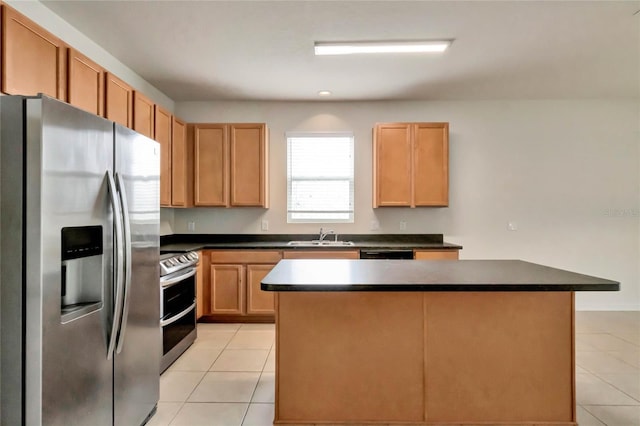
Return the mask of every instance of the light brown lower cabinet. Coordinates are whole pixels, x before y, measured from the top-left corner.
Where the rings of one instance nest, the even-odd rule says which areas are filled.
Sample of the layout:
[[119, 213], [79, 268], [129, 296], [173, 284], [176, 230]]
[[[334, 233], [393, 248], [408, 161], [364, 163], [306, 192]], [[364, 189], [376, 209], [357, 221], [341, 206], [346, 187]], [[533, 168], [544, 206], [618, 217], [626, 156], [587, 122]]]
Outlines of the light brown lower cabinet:
[[244, 311], [245, 285], [244, 278], [244, 266], [237, 264], [211, 264], [210, 281], [211, 297], [209, 307], [209, 314], [231, 314], [242, 315]]
[[459, 260], [459, 250], [414, 250], [414, 260]]
[[259, 264], [255, 265], [246, 265], [247, 289], [246, 310], [246, 315], [274, 315], [274, 292], [262, 291], [260, 287], [262, 279], [268, 274], [275, 265], [273, 264]]
[[282, 257], [280, 251], [260, 250], [209, 250], [207, 254], [209, 265], [209, 272], [208, 281], [204, 285], [204, 310], [202, 320], [214, 322], [274, 322], [274, 292], [265, 292], [260, 289], [260, 282]]
[[[198, 255], [200, 260], [197, 266], [196, 277], [196, 319], [200, 319], [203, 315], [205, 310], [204, 304], [205, 300], [204, 295], [204, 283], [208, 281], [208, 276], [209, 272], [208, 270], [209, 262], [208, 258], [203, 251], [198, 251]], [[205, 265], [207, 266], [205, 269]]]
[[283, 251], [283, 259], [359, 259], [360, 255], [359, 250], [339, 251], [330, 250], [325, 251], [301, 250], [292, 250], [288, 251]]
[[[264, 250], [205, 250], [200, 253], [201, 259], [198, 272], [197, 287], [197, 318], [205, 322], [273, 322], [275, 317], [274, 292], [262, 291], [259, 284], [280, 259], [360, 259], [359, 250], [286, 250], [282, 251]], [[458, 250], [414, 250], [414, 259], [445, 259], [454, 260], [458, 259]]]

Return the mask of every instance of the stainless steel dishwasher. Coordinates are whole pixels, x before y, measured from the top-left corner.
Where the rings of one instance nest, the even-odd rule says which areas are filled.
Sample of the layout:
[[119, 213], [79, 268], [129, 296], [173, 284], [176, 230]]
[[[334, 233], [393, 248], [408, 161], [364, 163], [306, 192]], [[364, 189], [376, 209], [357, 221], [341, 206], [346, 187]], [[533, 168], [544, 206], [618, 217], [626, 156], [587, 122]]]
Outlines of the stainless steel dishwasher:
[[413, 259], [413, 250], [409, 249], [382, 249], [378, 250], [374, 249], [368, 249], [366, 250], [360, 250], [360, 259]]

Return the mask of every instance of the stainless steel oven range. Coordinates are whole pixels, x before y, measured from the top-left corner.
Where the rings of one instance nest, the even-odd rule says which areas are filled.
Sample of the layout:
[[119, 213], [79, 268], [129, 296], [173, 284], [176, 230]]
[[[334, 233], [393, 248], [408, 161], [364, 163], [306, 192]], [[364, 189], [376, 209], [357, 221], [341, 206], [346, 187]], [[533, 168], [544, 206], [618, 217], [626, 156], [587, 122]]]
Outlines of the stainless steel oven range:
[[176, 253], [164, 254], [160, 256], [160, 283], [161, 291], [160, 324], [162, 329], [163, 349], [161, 364], [161, 372], [165, 371], [195, 340], [197, 335], [196, 326], [196, 266], [199, 260], [197, 252], [189, 252], [185, 253]]

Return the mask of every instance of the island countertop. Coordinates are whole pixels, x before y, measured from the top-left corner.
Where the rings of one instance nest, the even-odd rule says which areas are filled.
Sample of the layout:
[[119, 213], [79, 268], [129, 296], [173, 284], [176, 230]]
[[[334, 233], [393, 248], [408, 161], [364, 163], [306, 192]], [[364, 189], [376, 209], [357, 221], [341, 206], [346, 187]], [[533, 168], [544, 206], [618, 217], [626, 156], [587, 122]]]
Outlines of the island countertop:
[[619, 282], [541, 265], [520, 260], [469, 260], [447, 261], [376, 260], [281, 260], [261, 282], [261, 289], [268, 291], [449, 291], [618, 291], [620, 286]]

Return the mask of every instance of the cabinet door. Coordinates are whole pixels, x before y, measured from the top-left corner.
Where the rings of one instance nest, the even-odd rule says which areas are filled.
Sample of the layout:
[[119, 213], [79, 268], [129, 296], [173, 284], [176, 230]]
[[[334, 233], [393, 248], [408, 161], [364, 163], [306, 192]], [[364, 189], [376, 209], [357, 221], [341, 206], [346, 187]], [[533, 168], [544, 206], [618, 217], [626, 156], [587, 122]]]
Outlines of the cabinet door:
[[33, 22], [6, 5], [2, 5], [2, 92], [17, 95], [35, 95], [39, 93], [43, 93], [51, 97], [66, 101], [66, 47], [62, 41]]
[[233, 124], [229, 126], [230, 138], [230, 206], [246, 206], [267, 207], [266, 196], [267, 180], [267, 155], [266, 126], [262, 124]]
[[105, 100], [104, 117], [110, 120], [129, 128], [133, 127], [133, 88], [112, 74], [107, 72], [105, 75]]
[[133, 104], [133, 130], [134, 130], [150, 138], [154, 139], [154, 126], [155, 122], [154, 117], [155, 104], [149, 99], [137, 91], [134, 91]]
[[212, 264], [210, 271], [210, 285], [211, 287], [210, 314], [244, 314], [244, 267], [241, 265], [217, 264]]
[[292, 250], [288, 251], [283, 251], [283, 259], [359, 259], [360, 255], [359, 251], [355, 250], [345, 251], [333, 251], [329, 250], [325, 251], [315, 251], [309, 250], [305, 251], [297, 250]]
[[155, 127], [154, 132], [156, 141], [160, 143], [160, 206], [171, 206], [171, 193], [172, 185], [171, 181], [172, 173], [171, 169], [172, 167], [172, 142], [171, 138], [172, 134], [172, 115], [167, 111], [156, 105], [155, 108]]
[[227, 134], [227, 125], [207, 124], [205, 125], [195, 125], [194, 132], [194, 204], [198, 206], [228, 206], [229, 152]]
[[418, 123], [414, 125], [413, 152], [414, 206], [448, 206], [448, 123]]
[[274, 297], [274, 292], [261, 290], [260, 285], [262, 280], [275, 265], [273, 264], [261, 265], [246, 265], [247, 283], [247, 306], [246, 313], [249, 315], [275, 314]]
[[374, 201], [372, 207], [393, 206], [412, 206], [412, 190], [411, 131], [410, 125], [405, 123], [376, 124], [374, 136], [373, 159], [374, 163], [373, 170], [373, 181], [374, 185], [373, 192]]
[[459, 256], [459, 250], [414, 250], [414, 259], [419, 260], [458, 260]]
[[68, 80], [67, 84], [68, 94], [67, 99], [70, 104], [99, 116], [103, 116], [104, 98], [104, 69], [100, 66], [73, 48], [68, 48]]
[[186, 140], [187, 134], [186, 127], [186, 123], [174, 117], [173, 118], [172, 127], [171, 150], [171, 206], [187, 207], [187, 174], [188, 170], [187, 163], [187, 147]]

